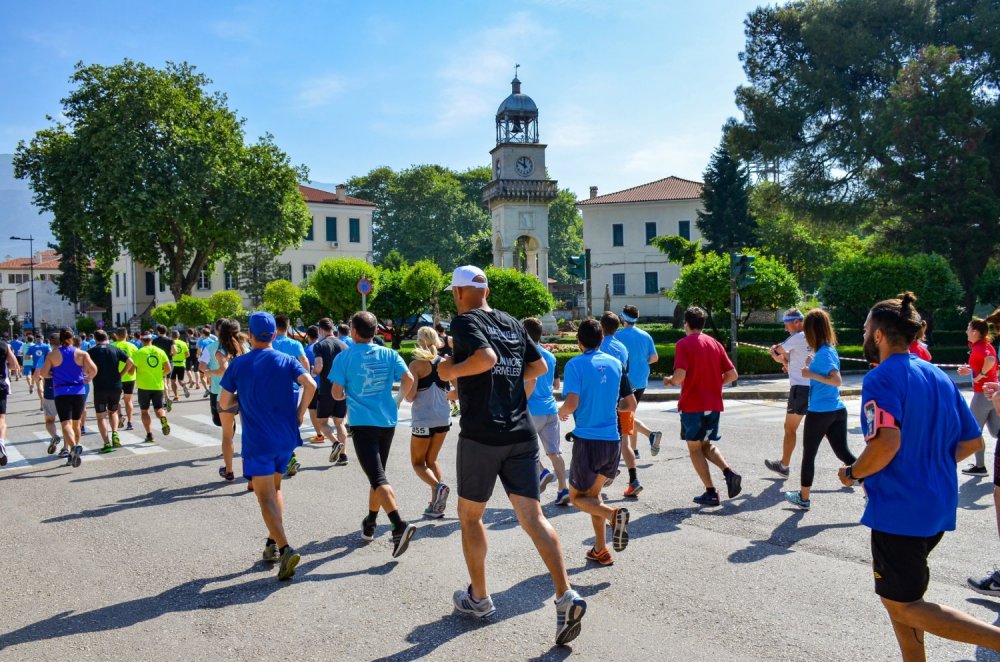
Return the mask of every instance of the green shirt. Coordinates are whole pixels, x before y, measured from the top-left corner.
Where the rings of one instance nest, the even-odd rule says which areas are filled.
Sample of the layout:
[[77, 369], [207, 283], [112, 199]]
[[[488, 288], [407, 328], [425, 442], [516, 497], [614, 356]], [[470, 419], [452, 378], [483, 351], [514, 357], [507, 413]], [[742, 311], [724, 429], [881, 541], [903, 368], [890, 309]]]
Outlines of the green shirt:
[[183, 367], [186, 365], [186, 361], [189, 354], [189, 348], [186, 342], [175, 338], [174, 343], [177, 349], [173, 355], [172, 360], [174, 366]]
[[164, 351], [157, 347], [151, 345], [147, 345], [135, 351], [131, 357], [136, 368], [136, 387], [142, 390], [160, 391], [164, 390], [164, 377], [163, 366], [171, 361]]
[[[137, 350], [137, 349], [133, 344], [127, 341], [117, 341], [111, 344], [122, 350], [130, 359]], [[121, 378], [121, 382], [132, 382], [136, 380], [135, 374], [124, 373]], [[125, 367], [125, 363], [119, 363], [119, 372], [124, 371]]]

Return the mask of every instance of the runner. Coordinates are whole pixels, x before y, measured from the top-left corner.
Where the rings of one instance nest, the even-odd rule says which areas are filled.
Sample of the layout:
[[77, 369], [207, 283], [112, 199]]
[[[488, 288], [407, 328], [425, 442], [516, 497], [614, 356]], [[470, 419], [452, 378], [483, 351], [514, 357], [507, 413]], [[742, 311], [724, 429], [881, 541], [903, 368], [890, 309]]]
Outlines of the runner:
[[[100, 329], [95, 332], [95, 346], [86, 351], [97, 368], [97, 373], [93, 380], [94, 406], [97, 419], [98, 429], [103, 441], [102, 452], [109, 452], [121, 446], [118, 434], [119, 412], [119, 403], [122, 397], [123, 389], [122, 375], [133, 374], [135, 370], [132, 362], [127, 353], [115, 346], [109, 345], [107, 333]], [[124, 364], [124, 368], [119, 367]]]
[[[133, 431], [133, 399], [136, 378], [134, 369], [130, 372], [125, 369], [125, 363], [119, 365], [119, 370], [122, 376], [122, 400], [126, 416], [122, 417], [119, 408], [119, 422], [118, 429], [124, 428], [128, 431]], [[128, 335], [127, 330], [122, 327], [115, 330], [114, 334], [115, 340], [112, 344], [131, 358], [136, 349], [127, 339]]]
[[[206, 347], [213, 342], [217, 341], [217, 337], [212, 332], [212, 328], [207, 325], [201, 329], [201, 337], [198, 341], [199, 373], [200, 377], [200, 381], [204, 389], [203, 399], [210, 397], [211, 389], [211, 375], [201, 369], [201, 363]], [[214, 327], [217, 333], [221, 320], [217, 320]]]
[[0, 373], [0, 466], [5, 466], [8, 462], [8, 457], [6, 451], [6, 438], [7, 426], [6, 419], [7, 401], [10, 391], [9, 375], [16, 374], [19, 366], [13, 348], [4, 340], [0, 340], [0, 364], [2, 364], [2, 373]]
[[810, 493], [815, 470], [815, 458], [824, 437], [828, 440], [835, 454], [846, 465], [854, 464], [855, 458], [848, 447], [847, 438], [848, 416], [839, 392], [842, 382], [839, 357], [835, 348], [836, 336], [829, 315], [822, 309], [813, 309], [805, 317], [803, 326], [806, 340], [814, 355], [801, 370], [801, 376], [810, 380], [808, 408], [804, 425], [802, 462], [800, 476], [801, 490], [784, 492], [785, 500], [807, 511], [811, 506]]
[[12, 373], [16, 381], [19, 381], [21, 373], [22, 374], [24, 362], [23, 353], [25, 343], [20, 340], [20, 336], [15, 335], [11, 341], [8, 344], [14, 354], [17, 365], [17, 368]]
[[18, 362], [20, 371], [24, 376], [29, 387], [29, 394], [31, 394], [33, 389], [33, 379], [31, 378], [33, 370], [33, 359], [30, 351], [35, 343], [33, 335], [28, 335], [25, 341], [20, 348], [14, 348], [12, 342], [11, 345]]
[[[234, 357], [222, 377], [219, 404], [220, 411], [232, 415], [241, 414], [243, 474], [253, 485], [268, 534], [263, 553], [264, 562], [279, 562], [278, 580], [286, 580], [292, 577], [301, 557], [288, 543], [283, 524], [284, 500], [281, 491], [282, 477], [292, 455], [308, 402], [315, 389], [315, 382], [296, 360], [272, 349], [272, 341], [276, 332], [275, 319], [269, 312], [253, 312], [249, 319], [251, 352]], [[303, 387], [305, 396], [296, 409], [288, 395], [290, 381]], [[224, 326], [231, 326], [233, 322], [228, 320]]]
[[727, 488], [728, 498], [732, 499], [742, 492], [741, 476], [733, 471], [714, 442], [719, 440], [720, 417], [723, 410], [722, 387], [737, 380], [738, 375], [725, 350], [717, 340], [702, 333], [707, 315], [700, 307], [689, 307], [684, 314], [684, 329], [686, 336], [675, 344], [674, 374], [663, 379], [666, 386], [682, 386], [678, 406], [681, 422], [681, 437], [687, 444], [689, 455], [695, 470], [705, 487], [705, 493], [693, 499], [696, 504], [718, 506], [721, 500], [711, 478], [709, 462], [722, 469]]
[[[332, 384], [329, 378], [329, 374], [335, 359], [341, 352], [346, 351], [348, 346], [334, 336], [334, 326], [330, 318], [323, 318], [317, 323], [319, 340], [314, 346], [315, 362], [312, 375], [319, 377], [317, 408], [317, 418], [320, 425], [320, 431], [332, 444], [329, 461], [339, 466], [347, 465], [348, 461], [346, 451], [347, 432], [344, 423], [347, 413], [347, 400], [334, 400], [332, 393]], [[329, 420], [332, 416], [335, 424], [330, 427]]]
[[487, 542], [482, 517], [499, 476], [521, 526], [530, 537], [548, 569], [556, 589], [556, 645], [566, 644], [578, 636], [587, 605], [577, 592], [571, 589], [559, 537], [542, 512], [536, 469], [538, 461], [538, 440], [528, 412], [524, 381], [538, 378], [546, 372], [547, 366], [514, 317], [488, 307], [488, 281], [481, 268], [465, 265], [454, 270], [450, 285], [458, 314], [451, 323], [454, 355], [438, 364], [440, 378], [457, 382], [461, 411], [457, 459], [458, 513], [461, 525], [463, 548], [471, 581], [467, 589], [458, 591], [452, 596], [456, 610], [483, 618], [496, 612], [487, 588], [485, 565]]
[[440, 378], [437, 372], [437, 367], [440, 360], [438, 335], [429, 327], [422, 327], [417, 334], [417, 343], [409, 369], [414, 381], [413, 386], [405, 394], [407, 401], [412, 402], [411, 415], [411, 435], [410, 446], [411, 464], [418, 477], [431, 488], [431, 499], [422, 515], [432, 518], [443, 517], [450, 489], [443, 481], [443, 473], [437, 459], [450, 427], [450, 407], [448, 401], [451, 389], [450, 383]]
[[576, 426], [571, 434], [574, 439], [570, 481], [573, 505], [590, 515], [595, 534], [595, 542], [585, 557], [604, 566], [613, 565], [614, 560], [606, 544], [606, 525], [611, 524], [613, 548], [619, 553], [626, 548], [629, 538], [628, 532], [629, 512], [626, 508], [612, 508], [604, 504], [601, 492], [606, 480], [617, 473], [622, 447], [618, 412], [634, 410], [636, 403], [626, 369], [620, 360], [600, 350], [603, 332], [602, 325], [592, 319], [581, 322], [577, 334], [577, 341], [582, 354], [572, 358], [565, 366], [564, 401], [558, 412], [559, 419], [566, 421], [572, 413]]
[[[997, 381], [998, 369], [996, 351], [993, 346], [989, 323], [982, 319], [973, 317], [966, 330], [970, 350], [968, 365], [958, 368], [958, 374], [965, 376], [973, 375], [973, 397], [970, 404], [972, 411], [982, 430], [997, 438], [1000, 433], [1000, 416], [995, 411], [991, 403], [982, 392], [984, 383]], [[989, 473], [985, 465], [985, 450], [977, 450], [974, 463], [963, 469], [962, 474], [988, 477]]]
[[[310, 368], [303, 346], [298, 340], [288, 337], [289, 319], [287, 315], [276, 315], [275, 320], [277, 332], [272, 344], [273, 349], [294, 358], [307, 373]], [[296, 455], [296, 451], [294, 449], [286, 470], [286, 475], [290, 477], [295, 475], [301, 467]], [[292, 382], [291, 396], [296, 407], [298, 406], [299, 386], [297, 382]], [[296, 435], [296, 448], [302, 445], [301, 435], [297, 430]]]
[[351, 331], [351, 327], [347, 324], [342, 323], [337, 326], [337, 337], [349, 347], [353, 342], [353, 337]]
[[139, 331], [135, 331], [132, 334], [132, 338], [128, 341], [137, 349], [142, 348], [141, 335]]
[[[635, 326], [638, 321], [639, 310], [636, 306], [630, 305], [623, 308], [621, 319], [624, 323], [624, 328], [616, 332], [614, 337], [624, 345], [628, 353], [628, 373], [630, 382], [635, 390], [634, 393], [637, 405], [641, 400], [648, 383], [650, 365], [655, 364], [659, 359], [653, 340], [649, 334]], [[640, 432], [648, 438], [652, 455], [658, 454], [663, 433], [653, 431], [636, 418], [633, 423], [633, 432], [627, 436], [629, 447], [637, 459], [639, 455], [637, 448], [637, 437]], [[628, 459], [628, 450], [622, 454]], [[630, 481], [635, 479], [630, 477]]]
[[413, 382], [413, 377], [398, 354], [393, 350], [375, 345], [371, 342], [377, 328], [377, 319], [371, 312], [358, 312], [351, 319], [352, 344], [334, 359], [328, 378], [332, 383], [332, 397], [338, 401], [347, 399], [352, 418], [353, 440], [356, 456], [370, 483], [368, 498], [368, 513], [362, 522], [362, 538], [366, 541], [373, 541], [379, 507], [385, 511], [392, 525], [393, 558], [401, 556], [406, 550], [416, 530], [415, 526], [402, 519], [398, 512], [395, 493], [386, 476], [385, 469], [398, 417], [397, 408], [392, 391], [393, 383], [399, 381], [401, 393], [409, 392]]
[[866, 359], [879, 364], [864, 377], [862, 389], [862, 427], [868, 444], [855, 463], [839, 469], [838, 476], [845, 486], [863, 478], [868, 498], [861, 523], [870, 528], [875, 590], [889, 615], [904, 660], [925, 660], [924, 632], [1000, 651], [1000, 628], [980, 622], [959, 611], [922, 600], [931, 578], [926, 559], [945, 533], [955, 529], [958, 500], [957, 463], [984, 446], [981, 429], [955, 384], [941, 370], [907, 353], [921, 321], [911, 292], [897, 298], [880, 302], [872, 308], [865, 324], [864, 346]]
[[75, 468], [80, 466], [84, 449], [80, 442], [83, 414], [86, 404], [86, 387], [96, 374], [97, 368], [87, 353], [73, 346], [74, 335], [70, 329], [64, 328], [59, 333], [59, 347], [47, 355], [40, 374], [42, 379], [52, 377], [55, 404], [63, 435], [64, 443], [68, 452], [67, 463]]
[[909, 346], [909, 352], [928, 362], [932, 361], [932, 356], [928, 349], [925, 339], [927, 324], [925, 320], [921, 320], [921, 327], [914, 339]]
[[537, 318], [527, 318], [521, 323], [525, 332], [546, 364], [546, 373], [533, 380], [525, 380], [525, 389], [528, 396], [528, 409], [542, 448], [552, 464], [551, 472], [539, 462], [539, 491], [543, 492], [553, 478], [557, 480], [558, 489], [554, 503], [558, 505], [568, 505], [570, 501], [565, 461], [561, 453], [561, 438], [557, 404], [552, 390], [559, 388], [559, 381], [556, 375], [556, 360], [553, 354], [539, 345], [544, 327]]
[[442, 323], [438, 322], [434, 327], [437, 334], [439, 342], [438, 349], [438, 354], [443, 357], [449, 357], [453, 355], [452, 340]]
[[198, 387], [201, 375], [198, 369], [198, 358], [200, 354], [198, 350], [198, 339], [193, 328], [186, 329], [182, 339], [188, 346], [188, 351], [186, 365], [186, 384], [187, 390], [195, 389]]
[[[634, 409], [626, 409], [622, 403], [623, 408], [619, 410], [619, 425], [622, 437], [622, 454], [629, 476], [629, 483], [623, 495], [627, 498], [637, 498], [643, 488], [637, 477], [637, 463], [638, 451], [634, 450], [636, 423]], [[615, 335], [621, 323], [618, 315], [610, 311], [604, 311], [600, 321], [603, 339], [599, 350], [620, 360], [627, 375], [629, 368], [629, 351]], [[649, 431], [641, 422], [637, 423], [651, 439], [651, 454], [655, 456], [659, 453], [662, 433]], [[605, 487], [609, 487], [619, 472], [616, 467], [615, 474], [606, 480]]]
[[789, 335], [786, 340], [771, 347], [770, 352], [772, 359], [782, 365], [784, 371], [788, 374], [790, 386], [784, 424], [784, 433], [781, 459], [776, 461], [765, 459], [764, 463], [767, 468], [784, 478], [789, 477], [789, 465], [795, 448], [798, 428], [808, 409], [810, 380], [803, 376], [803, 370], [812, 354], [803, 330], [804, 317], [797, 308], [790, 308], [784, 314], [783, 319], [785, 330]]
[[[41, 375], [41, 369], [46, 359], [36, 359], [38, 367], [33, 376], [37, 392], [43, 396], [42, 407], [45, 428], [50, 436], [47, 453], [51, 455], [55, 452], [57, 446], [61, 440], [55, 422], [58, 414], [55, 404], [54, 384], [51, 376], [43, 379]], [[57, 332], [49, 335], [48, 343], [45, 347], [45, 352], [41, 355], [45, 357], [50, 351], [57, 351], [59, 344], [59, 336]], [[69, 450], [64, 444], [59, 453], [59, 457], [68, 457]], [[36, 348], [42, 343], [36, 343]]]
[[40, 336], [33, 345], [25, 349], [30, 354], [32, 369], [32, 374], [35, 378], [29, 382], [29, 394], [33, 383], [39, 399], [39, 408], [44, 411], [43, 394], [36, 386], [42, 381], [38, 374], [43, 365], [46, 357], [50, 350], [58, 347], [58, 335], [56, 332], [56, 344], [51, 344], [51, 334], [49, 343], [43, 342]]
[[135, 368], [137, 395], [142, 421], [146, 434], [144, 443], [154, 443], [149, 412], [151, 406], [160, 422], [162, 434], [166, 436], [171, 434], [165, 411], [165, 399], [167, 404], [165, 389], [165, 378], [171, 374], [171, 363], [165, 352], [152, 344], [153, 338], [151, 333], [147, 331], [141, 335], [143, 347], [133, 353], [132, 358]]
[[173, 394], [173, 399], [175, 402], [179, 401], [179, 397], [178, 389], [182, 388], [186, 399], [191, 396], [189, 390], [184, 382], [185, 378], [185, 374], [189, 351], [186, 341], [181, 339], [180, 333], [176, 330], [170, 332], [170, 337], [173, 341], [174, 347], [172, 358], [172, 371], [170, 377], [170, 383]]
[[[1000, 571], [995, 564], [994, 569], [982, 578], [969, 577], [967, 581], [972, 589], [978, 593], [995, 597], [1000, 595]], [[994, 457], [993, 492], [994, 506], [998, 535], [1000, 535], [1000, 438], [995, 445]], [[1000, 383], [994, 382], [989, 382], [984, 385], [984, 394], [991, 400], [995, 410], [1000, 415]]]
[[[222, 438], [221, 442], [224, 465], [218, 471], [220, 477], [227, 481], [233, 481], [235, 477], [233, 466], [235, 432], [236, 428], [235, 413], [221, 411], [218, 403], [221, 390], [221, 380], [231, 361], [251, 350], [243, 336], [238, 320], [221, 319], [216, 322], [218, 338], [207, 345], [199, 361], [202, 371], [210, 376], [210, 407], [214, 424], [222, 428]], [[247, 489], [252, 490], [252, 483], [248, 483]]]
[[[309, 342], [304, 346], [305, 355], [309, 364], [310, 374], [313, 374], [315, 363], [315, 358], [314, 347], [319, 338], [319, 333], [318, 326], [314, 325], [310, 325], [306, 330], [306, 335]], [[308, 440], [312, 443], [322, 443], [325, 439], [321, 431], [319, 419], [317, 415], [318, 395], [318, 389], [308, 406], [310, 421], [314, 429], [314, 435]]]
[[[80, 421], [80, 435], [82, 436], [90, 434], [86, 427], [86, 422], [88, 414], [86, 403], [89, 398], [91, 390], [91, 384], [89, 380], [84, 383], [84, 405]], [[85, 352], [86, 350], [83, 346], [84, 338], [78, 335], [73, 338], [73, 345], [75, 348]]]

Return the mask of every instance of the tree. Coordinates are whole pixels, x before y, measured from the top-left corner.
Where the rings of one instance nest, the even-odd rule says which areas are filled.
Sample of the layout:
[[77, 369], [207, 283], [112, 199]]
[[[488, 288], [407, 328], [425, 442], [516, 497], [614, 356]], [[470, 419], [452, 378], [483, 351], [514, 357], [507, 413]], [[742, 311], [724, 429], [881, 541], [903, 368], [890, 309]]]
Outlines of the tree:
[[993, 27], [1000, 22], [1000, 4], [985, 1], [879, 2], [842, 0], [825, 2], [800, 1], [755, 9], [746, 20], [747, 46], [742, 56], [749, 85], [737, 89], [737, 101], [745, 120], [728, 124], [728, 144], [745, 160], [778, 164], [783, 185], [793, 199], [824, 214], [861, 221], [877, 209], [880, 215], [872, 227], [897, 248], [910, 252], [937, 252], [945, 256], [962, 281], [966, 308], [974, 302], [974, 281], [1000, 243], [1000, 100], [995, 92], [1000, 81]]
[[310, 284], [301, 289], [300, 301], [301, 313], [301, 317], [306, 324], [312, 324], [323, 318], [331, 315], [329, 308], [324, 305], [315, 289]]
[[223, 290], [212, 294], [207, 301], [207, 307], [213, 319], [225, 318], [236, 319], [243, 317], [245, 314], [242, 303], [242, 298], [237, 292], [230, 290]]
[[182, 295], [176, 304], [176, 320], [182, 324], [187, 328], [195, 328], [213, 321], [212, 314], [207, 300], [193, 297], [189, 295]]
[[379, 266], [388, 271], [397, 271], [409, 265], [408, 262], [397, 249], [393, 248], [383, 258]]
[[368, 278], [372, 283], [372, 291], [367, 298], [369, 305], [373, 304], [380, 292], [379, 273], [377, 268], [362, 260], [354, 258], [335, 258], [324, 260], [318, 265], [309, 280], [309, 284], [315, 291], [324, 307], [332, 312], [337, 320], [347, 320], [349, 316], [361, 308], [361, 296], [357, 290], [357, 283], [362, 278]]
[[177, 304], [172, 302], [157, 305], [150, 313], [153, 320], [158, 324], [162, 324], [169, 328], [173, 327], [177, 322]]
[[267, 284], [264, 290], [262, 309], [275, 314], [283, 314], [293, 318], [301, 312], [301, 290], [291, 282], [283, 279], [278, 279]]
[[255, 239], [248, 242], [239, 256], [231, 264], [235, 269], [240, 289], [246, 293], [252, 307], [259, 307], [264, 299], [265, 288], [268, 283], [288, 275], [287, 265], [278, 262], [277, 256], [280, 252], [276, 252], [259, 240]]
[[483, 268], [493, 263], [493, 238], [492, 231], [486, 228], [467, 238], [460, 263], [473, 265]]
[[78, 333], [92, 333], [96, 331], [98, 327], [95, 320], [88, 316], [81, 316], [76, 319], [75, 325]]
[[56, 289], [59, 294], [72, 303], [78, 305], [84, 297], [87, 284], [90, 262], [84, 242], [78, 231], [53, 221], [52, 230], [56, 238], [56, 243], [49, 244], [49, 248], [56, 250], [60, 257], [59, 264], [60, 274], [56, 281]]
[[175, 299], [191, 291], [202, 269], [223, 258], [235, 258], [250, 239], [257, 239], [276, 252], [301, 240], [311, 219], [297, 184], [308, 177], [305, 167], [294, 167], [268, 134], [249, 146], [244, 143], [243, 122], [228, 109], [225, 94], [206, 91], [211, 81], [188, 64], [168, 63], [163, 70], [127, 60], [115, 66], [77, 64], [71, 80], [76, 86], [62, 102], [64, 120], [36, 133], [30, 144], [20, 141], [14, 160], [16, 176], [29, 179], [36, 205], [54, 214], [53, 232], [61, 241], [74, 232], [83, 240], [85, 256], [115, 259], [124, 251], [148, 267], [163, 270]]
[[[577, 197], [570, 189], [562, 189], [550, 204], [548, 212], [549, 226], [549, 277], [562, 284], [574, 284], [579, 281], [568, 273], [569, 256], [584, 254], [582, 217], [576, 207]], [[489, 258], [492, 260], [492, 250]]]
[[[429, 308], [433, 308], [441, 291], [444, 275], [434, 261], [422, 260], [411, 266], [403, 266], [397, 270], [381, 269], [379, 274], [380, 292], [379, 296], [369, 308], [380, 318], [392, 320], [396, 331], [393, 335], [393, 347], [398, 349], [403, 338], [408, 336], [416, 324], [418, 315]], [[407, 321], [412, 318], [413, 322], [407, 327]]]
[[8, 309], [0, 307], [0, 334], [6, 334], [11, 333], [12, 329], [14, 335], [20, 334], [22, 330], [20, 323], [15, 313]]
[[696, 260], [701, 251], [700, 242], [696, 241], [693, 242], [677, 235], [665, 235], [651, 239], [651, 244], [657, 248], [668, 257], [669, 261], [683, 266], [691, 264]]
[[976, 292], [980, 303], [986, 305], [993, 307], [1000, 307], [1000, 264], [992, 264], [983, 271], [978, 280], [976, 286]]
[[749, 207], [749, 174], [745, 166], [741, 165], [723, 144], [716, 149], [704, 174], [704, 186], [701, 197], [705, 211], [698, 210], [696, 224], [708, 249], [729, 253], [755, 245], [755, 224]]
[[883, 255], [875, 257], [859, 256], [834, 263], [824, 273], [824, 281], [820, 289], [820, 298], [832, 311], [839, 324], [856, 328], [863, 324], [871, 307], [879, 301], [891, 298], [904, 291], [913, 291], [917, 296], [917, 305], [923, 317], [932, 323], [935, 313], [959, 305], [962, 297], [961, 286], [954, 272], [945, 259], [937, 255], [921, 255], [905, 257], [896, 255]]
[[544, 285], [534, 276], [512, 269], [504, 269], [490, 266], [485, 269], [490, 291], [489, 300], [490, 306], [505, 312], [518, 319], [534, 316], [540, 316], [551, 311], [556, 303]]

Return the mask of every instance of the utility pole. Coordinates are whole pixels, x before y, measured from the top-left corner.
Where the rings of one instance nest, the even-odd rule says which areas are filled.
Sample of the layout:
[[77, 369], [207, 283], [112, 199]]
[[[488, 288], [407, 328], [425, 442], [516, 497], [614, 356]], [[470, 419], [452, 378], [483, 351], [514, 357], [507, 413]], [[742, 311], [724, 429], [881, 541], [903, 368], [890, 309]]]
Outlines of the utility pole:
[[31, 327], [34, 332], [35, 326], [35, 309], [34, 286], [33, 265], [34, 261], [33, 242], [33, 235], [29, 235], [29, 237], [25, 238], [14, 236], [9, 237], [12, 240], [29, 241], [29, 269], [30, 291], [31, 313]]
[[[732, 362], [738, 373], [738, 323], [742, 312], [740, 290], [756, 282], [754, 262], [756, 258], [752, 255], [737, 253], [730, 253], [730, 309], [731, 313], [730, 338], [730, 350]], [[733, 383], [738, 386], [738, 381]]]

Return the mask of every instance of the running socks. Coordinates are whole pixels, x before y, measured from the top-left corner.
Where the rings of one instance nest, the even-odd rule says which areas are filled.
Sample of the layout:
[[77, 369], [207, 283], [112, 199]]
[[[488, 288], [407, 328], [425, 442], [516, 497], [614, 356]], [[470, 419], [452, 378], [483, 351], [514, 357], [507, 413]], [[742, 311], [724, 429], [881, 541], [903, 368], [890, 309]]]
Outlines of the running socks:
[[629, 469], [628, 470], [630, 483], [637, 480], [637, 469], [635, 468], [631, 468]]
[[392, 524], [394, 530], [399, 529], [403, 525], [403, 521], [398, 512], [398, 510], [391, 511], [387, 514]]
[[727, 467], [727, 468], [723, 470], [724, 477], [728, 477], [734, 473], [731, 469]]
[[366, 519], [370, 524], [374, 524], [376, 522], [378, 511], [369, 511]]

